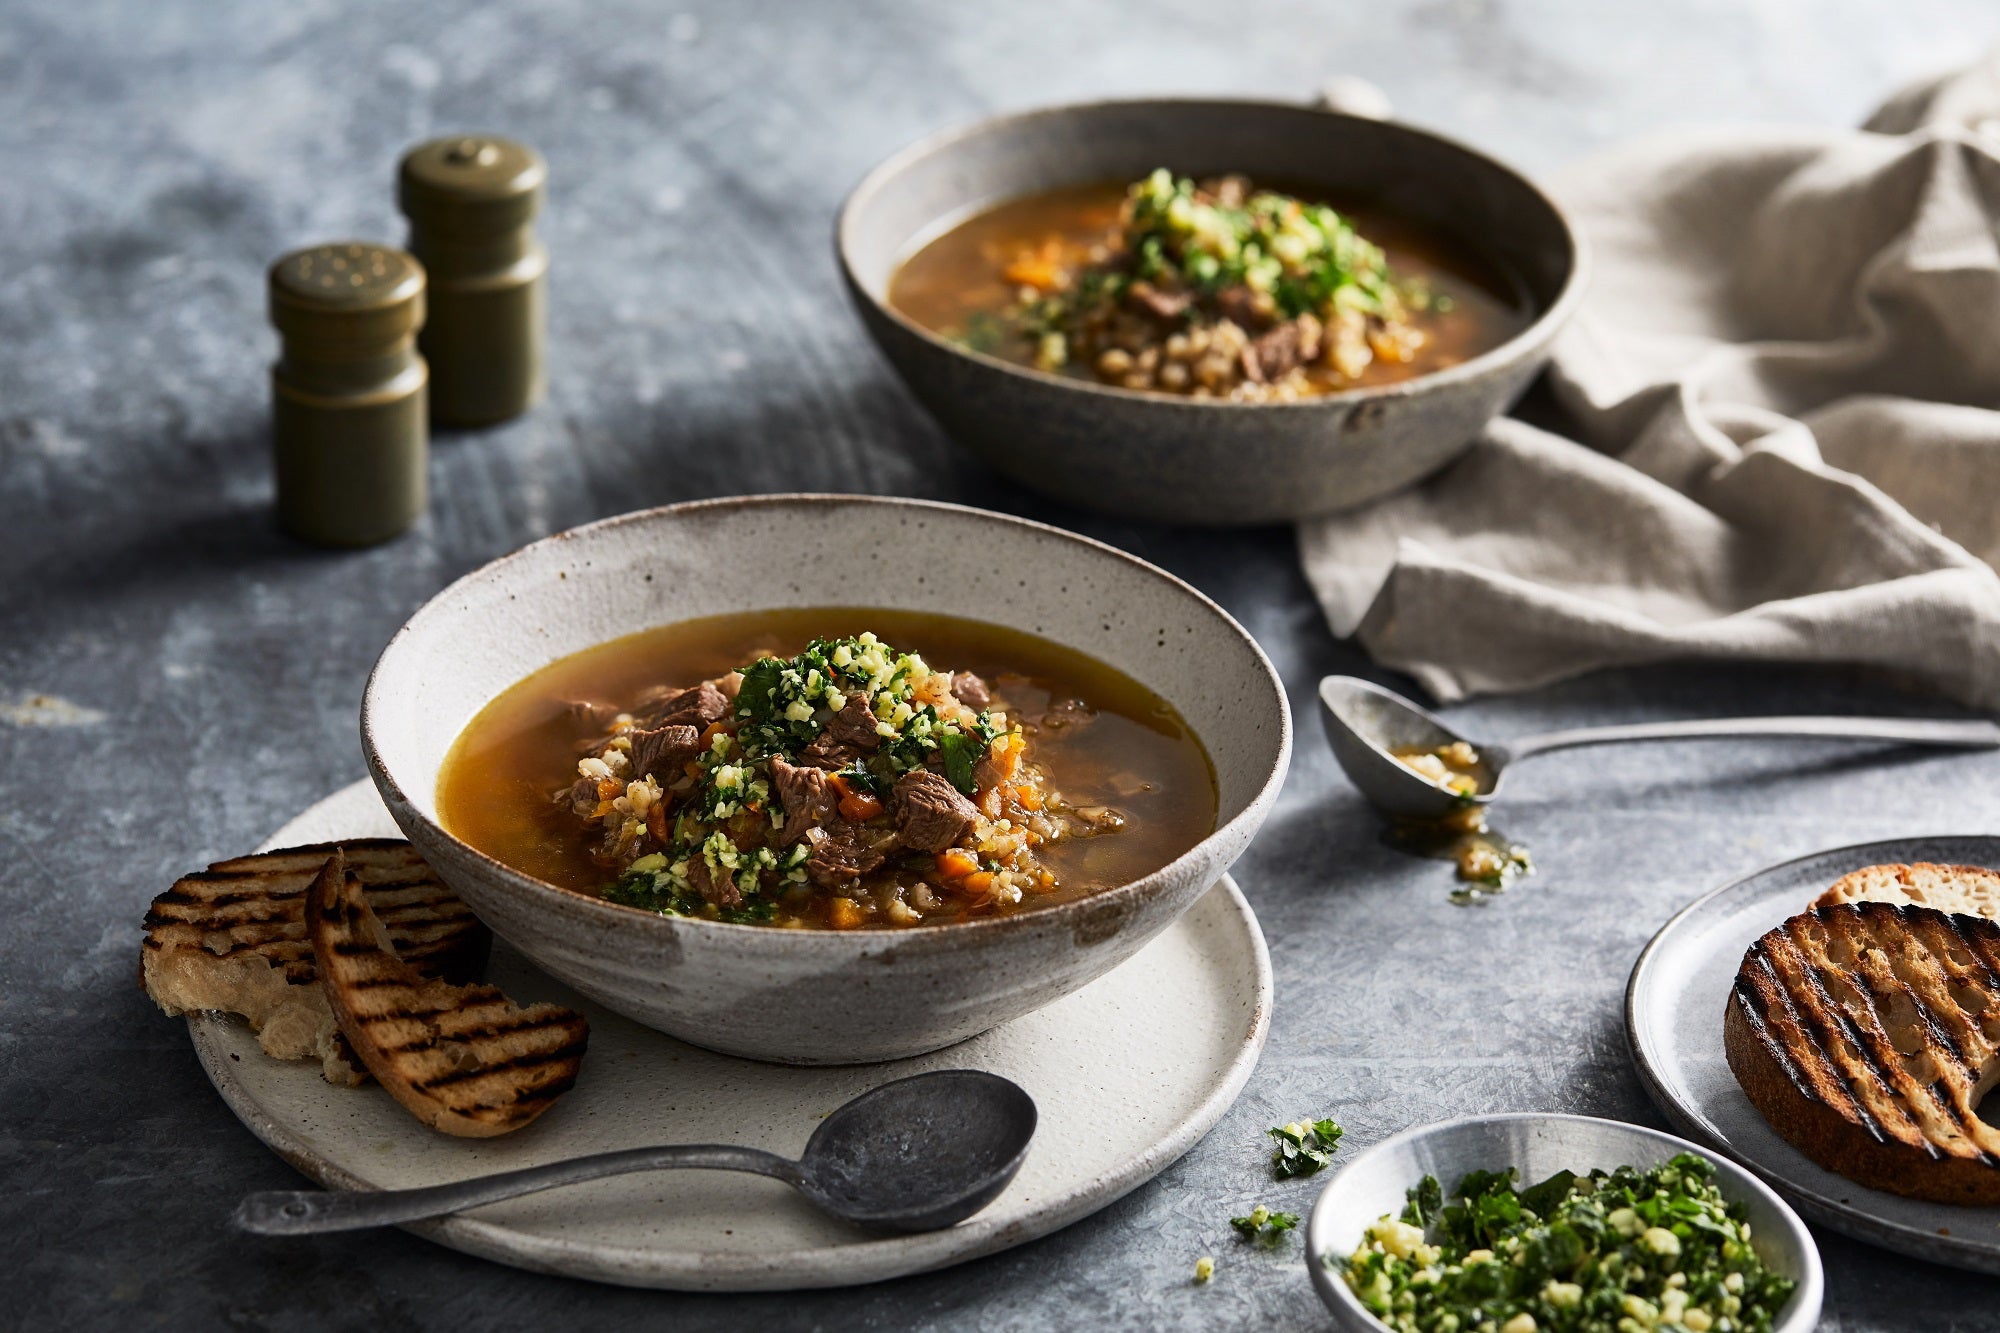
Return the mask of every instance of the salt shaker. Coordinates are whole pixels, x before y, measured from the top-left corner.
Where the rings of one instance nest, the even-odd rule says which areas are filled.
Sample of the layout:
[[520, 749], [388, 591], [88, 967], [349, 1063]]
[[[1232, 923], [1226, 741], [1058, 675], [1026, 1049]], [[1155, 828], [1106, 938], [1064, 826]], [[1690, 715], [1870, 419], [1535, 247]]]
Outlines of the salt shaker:
[[294, 535], [326, 546], [366, 546], [386, 540], [407, 528], [423, 511], [426, 500], [428, 372], [415, 340], [425, 316], [425, 274], [421, 264], [402, 250], [365, 242], [344, 242], [302, 249], [280, 258], [268, 272], [270, 318], [281, 336], [280, 356], [273, 366], [273, 432], [279, 521]]
[[531, 147], [508, 139], [481, 135], [460, 135], [429, 141], [410, 150], [401, 161], [398, 177], [398, 202], [409, 223], [409, 247], [430, 274], [430, 313], [419, 342], [432, 373], [431, 410], [436, 423], [466, 426], [485, 425], [517, 415], [542, 398], [547, 384], [543, 360], [547, 251], [532, 230], [547, 180], [545, 162]]

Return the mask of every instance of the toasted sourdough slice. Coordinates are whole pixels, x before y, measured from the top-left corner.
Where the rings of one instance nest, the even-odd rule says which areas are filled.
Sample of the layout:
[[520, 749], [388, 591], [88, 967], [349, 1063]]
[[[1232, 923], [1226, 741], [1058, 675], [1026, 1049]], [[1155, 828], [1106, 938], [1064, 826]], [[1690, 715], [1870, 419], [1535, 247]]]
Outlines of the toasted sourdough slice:
[[1727, 1062], [1750, 1100], [1779, 1134], [1818, 1164], [1863, 1185], [1921, 1199], [1968, 1205], [2000, 1204], [2000, 1132], [1979, 1119], [1975, 1108], [2000, 1074], [2000, 924], [1925, 907], [1863, 901], [1813, 908], [1760, 937], [1745, 954], [1727, 1005], [1724, 1033]]
[[1837, 881], [1812, 902], [1815, 908], [1866, 900], [1928, 907], [1947, 912], [2000, 920], [2000, 872], [1978, 867], [1915, 863], [1871, 866], [1855, 871]]
[[425, 973], [454, 980], [474, 978], [484, 964], [490, 936], [468, 908], [439, 880], [406, 841], [370, 839], [285, 849], [222, 861], [181, 879], [152, 903], [145, 919], [141, 979], [149, 995], [171, 1016], [198, 1009], [231, 1012], [247, 1018], [267, 1054], [284, 1059], [318, 1058], [328, 1082], [354, 1084], [367, 1076], [342, 1039], [320, 987], [305, 924], [305, 893], [331, 854], [342, 850], [402, 956]]
[[491, 1137], [517, 1130], [534, 1120], [575, 1083], [588, 1036], [587, 1022], [581, 1015], [552, 1004], [516, 1005], [492, 985], [457, 985], [429, 977], [397, 957], [388, 930], [372, 911], [361, 878], [347, 871], [338, 852], [328, 859], [308, 894], [305, 919], [321, 983], [341, 1031], [370, 1072], [407, 1109], [432, 1128], [461, 1137]]

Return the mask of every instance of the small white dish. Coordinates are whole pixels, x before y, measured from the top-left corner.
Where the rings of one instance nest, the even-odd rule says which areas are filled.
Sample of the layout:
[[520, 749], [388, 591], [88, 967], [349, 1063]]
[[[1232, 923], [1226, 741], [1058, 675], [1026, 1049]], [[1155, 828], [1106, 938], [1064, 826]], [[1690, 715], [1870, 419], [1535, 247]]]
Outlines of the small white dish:
[[1462, 1118], [1414, 1128], [1371, 1146], [1338, 1170], [1317, 1199], [1306, 1227], [1307, 1264], [1314, 1286], [1339, 1327], [1352, 1333], [1381, 1333], [1385, 1326], [1369, 1314], [1345, 1282], [1341, 1269], [1370, 1226], [1385, 1214], [1401, 1214], [1408, 1191], [1429, 1173], [1449, 1191], [1469, 1171], [1517, 1168], [1523, 1187], [1566, 1169], [1579, 1173], [1628, 1165], [1644, 1169], [1666, 1161], [1681, 1152], [1699, 1152], [1716, 1165], [1716, 1184], [1726, 1199], [1745, 1204], [1759, 1257], [1799, 1285], [1774, 1327], [1774, 1333], [1807, 1333], [1818, 1324], [1825, 1282], [1817, 1248], [1804, 1222], [1771, 1189], [1735, 1163], [1670, 1134], [1617, 1121], [1554, 1113], [1524, 1113]]
[[1895, 839], [1824, 851], [1772, 866], [1700, 898], [1671, 919], [1640, 954], [1627, 987], [1626, 1028], [1638, 1071], [1654, 1101], [1675, 1126], [1696, 1140], [1747, 1165], [1814, 1221], [1864, 1242], [1930, 1261], [1985, 1273], [2000, 1273], [2000, 1208], [1973, 1208], [1907, 1198], [1863, 1187], [1814, 1163], [1776, 1133], [1747, 1098], [1727, 1064], [1722, 1036], [1725, 1008], [1742, 957], [1753, 940], [1809, 906], [1817, 895], [1846, 873], [1874, 864], [1926, 862], [2000, 867], [2000, 837], [1971, 835]]
[[[1253, 913], [1227, 876], [1122, 966], [1053, 1004], [943, 1052], [884, 1065], [798, 1068], [749, 1061], [698, 1049], [619, 1017], [566, 989], [496, 939], [489, 975], [513, 998], [567, 1003], [588, 1014], [592, 1030], [578, 1085], [534, 1125], [502, 1139], [455, 1139], [424, 1129], [375, 1084], [353, 1089], [326, 1085], [315, 1063], [270, 1060], [242, 1021], [208, 1013], [188, 1018], [197, 1055], [225, 1101], [250, 1130], [305, 1175], [333, 1188], [417, 1187], [601, 1151], [671, 1142], [733, 1142], [796, 1157], [822, 1116], [866, 1088], [933, 1068], [980, 1068], [1012, 1078], [1035, 1098], [1041, 1121], [1021, 1172], [995, 1202], [965, 1222], [939, 1232], [881, 1239], [835, 1223], [781, 1182], [721, 1172], [677, 1171], [624, 1176], [555, 1190], [408, 1227], [431, 1241], [513, 1266], [628, 1286], [715, 1291], [851, 1286], [943, 1267], [1026, 1243], [1089, 1215], [1144, 1183], [1188, 1151], [1229, 1109], [1255, 1066], [1266, 1036], [1273, 998], [1268, 952]], [[395, 834], [393, 823], [365, 781], [328, 797], [278, 831], [266, 847]]]

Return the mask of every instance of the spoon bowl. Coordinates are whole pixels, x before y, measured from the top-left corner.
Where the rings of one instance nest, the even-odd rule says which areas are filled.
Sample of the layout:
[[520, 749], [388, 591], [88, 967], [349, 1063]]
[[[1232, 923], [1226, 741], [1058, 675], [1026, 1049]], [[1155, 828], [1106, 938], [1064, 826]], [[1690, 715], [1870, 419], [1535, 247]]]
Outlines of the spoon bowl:
[[[1337, 762], [1357, 788], [1380, 811], [1403, 819], [1439, 820], [1469, 802], [1483, 805], [1493, 799], [1509, 755], [1505, 748], [1473, 742], [1446, 726], [1443, 721], [1396, 692], [1355, 677], [1329, 676], [1320, 682], [1321, 718]], [[1487, 779], [1481, 791], [1466, 797], [1440, 787], [1393, 758], [1391, 750], [1409, 747], [1432, 749], [1465, 740], [1480, 752]]]
[[1034, 1102], [1021, 1087], [993, 1073], [944, 1069], [897, 1080], [859, 1095], [829, 1114], [812, 1135], [798, 1162], [758, 1149], [727, 1145], [681, 1145], [626, 1149], [422, 1188], [384, 1191], [272, 1191], [248, 1195], [232, 1219], [240, 1230], [269, 1235], [296, 1235], [394, 1225], [446, 1215], [559, 1186], [633, 1172], [680, 1168], [745, 1171], [784, 1180], [826, 1213], [868, 1231], [911, 1233], [944, 1229], [979, 1212], [1008, 1186], [1024, 1162], [1039, 1117]]
[[799, 1163], [799, 1189], [825, 1211], [872, 1230], [914, 1232], [942, 1229], [973, 1215], [995, 1199], [1020, 1169], [1037, 1122], [1037, 1110], [1029, 1094], [1007, 1079], [979, 1070], [947, 1070], [888, 1083], [852, 1099], [832, 1113], [813, 1133]]

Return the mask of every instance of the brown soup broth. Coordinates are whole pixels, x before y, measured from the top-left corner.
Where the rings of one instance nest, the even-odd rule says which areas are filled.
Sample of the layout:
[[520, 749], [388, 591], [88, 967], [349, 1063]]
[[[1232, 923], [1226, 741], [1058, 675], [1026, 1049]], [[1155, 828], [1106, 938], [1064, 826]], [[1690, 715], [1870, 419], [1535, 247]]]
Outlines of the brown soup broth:
[[[1022, 631], [956, 617], [875, 609], [828, 608], [754, 612], [702, 618], [638, 632], [561, 659], [512, 686], [483, 708], [456, 740], [441, 770], [437, 793], [440, 823], [455, 836], [507, 865], [559, 887], [598, 895], [614, 875], [592, 860], [587, 831], [552, 798], [574, 781], [578, 756], [603, 732], [568, 705], [579, 698], [626, 705], [651, 686], [693, 684], [767, 655], [789, 657], [812, 640], [872, 632], [898, 649], [920, 653], [935, 669], [979, 672], [1026, 730], [1030, 756], [1074, 805], [1107, 804], [1127, 817], [1118, 832], [1051, 844], [1039, 850], [1061, 887], [1033, 901], [1038, 906], [1062, 902], [1134, 880], [1167, 864], [1213, 831], [1218, 807], [1213, 767], [1198, 739], [1172, 706], [1136, 681], [1088, 656]], [[1087, 723], [1051, 728], [1039, 723], [1052, 701], [1079, 697], [1096, 712]], [[951, 911], [939, 911], [926, 922], [953, 920]]]
[[[899, 268], [889, 284], [888, 305], [925, 328], [948, 337], [960, 337], [974, 316], [1001, 313], [1016, 299], [1017, 289], [1002, 274], [1011, 259], [1052, 239], [1083, 249], [1115, 233], [1127, 187], [1122, 181], [1061, 188], [1013, 200], [964, 220], [917, 249]], [[1356, 380], [1316, 368], [1307, 374], [1315, 392], [1334, 392], [1403, 381], [1468, 361], [1510, 340], [1532, 322], [1533, 310], [1520, 286], [1471, 253], [1406, 220], [1379, 209], [1281, 182], [1269, 186], [1308, 201], [1329, 203], [1352, 221], [1363, 236], [1383, 249], [1394, 273], [1427, 282], [1434, 294], [1449, 298], [1450, 309], [1427, 312], [1418, 319], [1429, 338], [1411, 362], [1373, 360]], [[1094, 382], [1099, 379], [1089, 365], [1073, 362], [1057, 373]], [[995, 350], [1003, 359], [1032, 364], [1028, 348]]]

